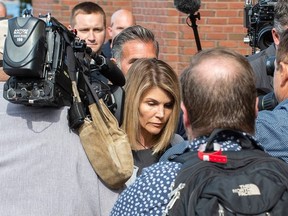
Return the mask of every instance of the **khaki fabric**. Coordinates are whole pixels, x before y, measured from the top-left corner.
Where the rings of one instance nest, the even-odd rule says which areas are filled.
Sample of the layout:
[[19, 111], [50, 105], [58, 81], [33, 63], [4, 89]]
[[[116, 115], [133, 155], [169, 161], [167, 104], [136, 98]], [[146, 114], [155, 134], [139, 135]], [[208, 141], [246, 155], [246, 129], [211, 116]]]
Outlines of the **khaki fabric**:
[[119, 128], [117, 120], [106, 106], [102, 100], [100, 100], [100, 110], [95, 103], [90, 105], [89, 109], [92, 119], [86, 118], [84, 124], [79, 129], [79, 134], [81, 142], [88, 157], [95, 171], [108, 187], [115, 189], [121, 188], [133, 173], [133, 158], [131, 148], [126, 133], [120, 128]]

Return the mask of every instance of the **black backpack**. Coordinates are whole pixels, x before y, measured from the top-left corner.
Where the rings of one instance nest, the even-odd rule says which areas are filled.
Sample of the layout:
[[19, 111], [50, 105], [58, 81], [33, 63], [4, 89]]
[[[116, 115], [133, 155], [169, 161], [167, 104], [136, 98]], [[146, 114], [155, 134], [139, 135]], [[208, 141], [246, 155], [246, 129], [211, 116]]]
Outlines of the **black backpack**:
[[[277, 216], [288, 215], [288, 165], [283, 161], [268, 155], [259, 147], [255, 141], [242, 133], [234, 131], [218, 129], [212, 133], [207, 142], [205, 151], [191, 152], [191, 151], [175, 156], [175, 154], [167, 156], [168, 152], [164, 157], [169, 160], [182, 163], [183, 165], [176, 178], [173, 191], [170, 194], [170, 201], [163, 215], [176, 216], [186, 215], [189, 216], [212, 216], [216, 215], [223, 216], [241, 216], [245, 215], [268, 216]], [[229, 152], [213, 151], [213, 142], [218, 133], [223, 132], [228, 135], [236, 136], [240, 141], [242, 147], [241, 151]]]

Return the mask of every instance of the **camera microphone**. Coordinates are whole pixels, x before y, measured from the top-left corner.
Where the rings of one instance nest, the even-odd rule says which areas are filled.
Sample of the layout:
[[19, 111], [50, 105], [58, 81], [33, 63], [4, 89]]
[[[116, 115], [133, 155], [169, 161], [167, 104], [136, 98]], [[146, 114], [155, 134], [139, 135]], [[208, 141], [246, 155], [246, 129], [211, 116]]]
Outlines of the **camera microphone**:
[[201, 5], [201, 0], [174, 0], [174, 5], [178, 11], [179, 10], [181, 12], [188, 14], [193, 14], [199, 10]]
[[119, 67], [113, 62], [108, 58], [103, 57], [105, 56], [94, 54], [92, 54], [92, 57], [97, 65], [100, 67], [100, 73], [108, 79], [114, 85], [121, 86], [121, 87], [125, 85], [126, 81], [125, 77]]

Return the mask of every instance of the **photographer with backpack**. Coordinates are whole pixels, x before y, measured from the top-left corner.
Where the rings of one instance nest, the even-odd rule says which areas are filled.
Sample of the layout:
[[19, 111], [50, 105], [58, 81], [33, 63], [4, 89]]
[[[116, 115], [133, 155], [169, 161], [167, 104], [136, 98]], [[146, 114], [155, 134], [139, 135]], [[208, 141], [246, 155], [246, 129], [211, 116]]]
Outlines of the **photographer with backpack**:
[[[254, 215], [267, 214], [271, 212], [275, 215], [282, 215], [288, 211], [287, 207], [288, 171], [287, 165], [282, 161], [263, 152], [253, 137], [257, 112], [256, 104], [256, 91], [252, 68], [244, 57], [232, 50], [220, 48], [215, 48], [199, 52], [193, 57], [190, 66], [181, 74], [182, 96], [182, 106], [184, 123], [189, 140], [170, 149], [161, 157], [160, 162], [143, 170], [142, 175], [137, 178], [135, 182], [122, 193], [113, 208], [110, 215], [190, 215]], [[273, 208], [277, 204], [277, 208]]]

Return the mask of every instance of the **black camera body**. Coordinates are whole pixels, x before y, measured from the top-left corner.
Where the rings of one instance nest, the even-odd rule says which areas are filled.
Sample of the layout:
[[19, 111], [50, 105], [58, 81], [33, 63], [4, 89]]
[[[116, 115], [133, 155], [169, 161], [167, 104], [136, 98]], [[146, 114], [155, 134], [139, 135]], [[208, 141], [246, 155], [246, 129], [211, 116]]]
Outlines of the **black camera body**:
[[268, 47], [273, 41], [272, 35], [271, 31], [273, 27], [274, 11], [274, 7], [277, 1], [278, 0], [258, 0], [257, 4], [252, 3], [252, 0], [246, 0], [244, 7], [244, 27], [247, 28], [247, 35], [243, 41], [246, 42], [252, 47], [252, 53], [253, 55], [256, 51], [258, 49], [262, 50]]
[[[25, 16], [12, 18], [8, 20], [8, 29], [7, 36], [5, 40], [3, 56], [3, 69], [6, 74], [10, 76], [4, 85], [3, 93], [3, 97], [7, 100], [12, 103], [34, 106], [48, 106], [52, 107], [71, 106], [74, 101], [72, 87], [72, 80], [76, 82], [78, 87], [82, 94], [83, 105], [87, 105], [87, 89], [83, 87], [83, 79], [78, 79], [84, 76], [91, 78], [94, 70], [98, 73], [91, 82], [98, 97], [102, 99], [121, 125], [124, 102], [124, 91], [121, 86], [125, 85], [125, 78], [121, 71], [109, 61], [100, 55], [91, 54], [91, 49], [87, 46], [85, 41], [78, 38], [76, 34], [69, 30], [49, 14], [37, 18], [26, 12]], [[115, 86], [113, 82], [108, 83], [110, 78], [114, 78], [114, 73], [116, 78], [114, 82], [119, 82]], [[107, 81], [106, 84], [99, 78], [104, 76]], [[88, 112], [87, 107], [83, 109]]]
[[[271, 92], [262, 91], [261, 89], [257, 89], [258, 93], [258, 109], [259, 111], [264, 110], [273, 110], [278, 104], [277, 98], [276, 97], [273, 91]], [[267, 58], [266, 63], [266, 72], [268, 76], [274, 76], [275, 65], [274, 64], [276, 56], [271, 56]]]
[[72, 99], [71, 97], [72, 93], [71, 82], [65, 62], [65, 50], [67, 43], [59, 30], [48, 20], [46, 22], [42, 19], [30, 16], [24, 17], [16, 17], [8, 20], [8, 31], [4, 46], [3, 65], [3, 69], [6, 74], [10, 76], [4, 86], [4, 98], [13, 103], [38, 106], [58, 106], [69, 105]]

